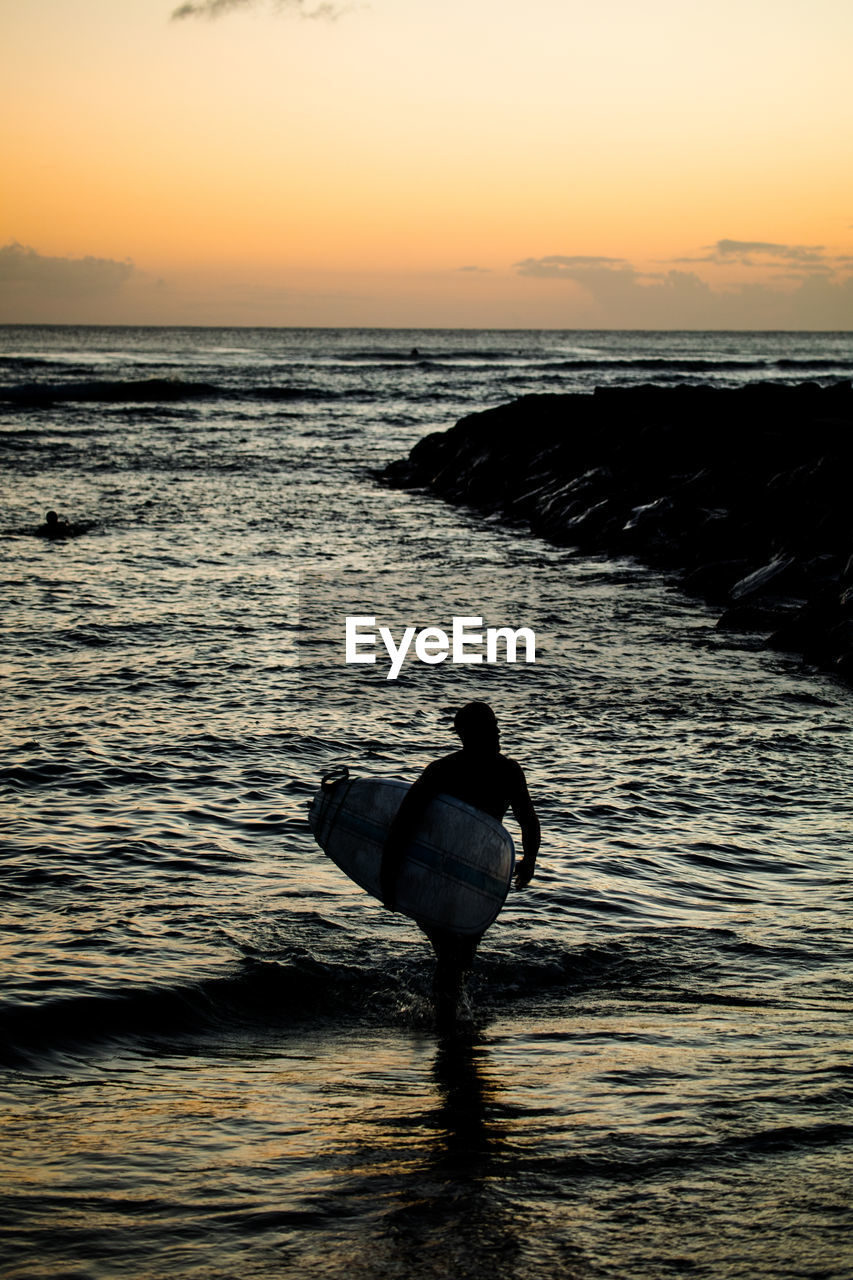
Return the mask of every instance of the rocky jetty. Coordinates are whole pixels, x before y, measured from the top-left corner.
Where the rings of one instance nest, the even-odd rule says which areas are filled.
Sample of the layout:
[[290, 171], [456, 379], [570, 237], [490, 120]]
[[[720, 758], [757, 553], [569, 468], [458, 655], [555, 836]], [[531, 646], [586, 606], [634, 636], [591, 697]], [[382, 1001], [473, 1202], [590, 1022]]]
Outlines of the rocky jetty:
[[395, 487], [424, 487], [448, 500], [527, 524], [537, 534], [580, 551], [630, 556], [679, 573], [681, 587], [720, 606], [719, 627], [761, 633], [771, 647], [801, 654], [809, 661], [853, 681], [853, 501], [851, 497], [851, 456], [853, 452], [853, 387], [850, 383], [785, 385], [759, 382], [733, 390], [698, 386], [597, 389], [596, 393], [531, 396], [464, 418], [451, 429], [421, 439], [407, 459], [391, 463], [381, 475]]

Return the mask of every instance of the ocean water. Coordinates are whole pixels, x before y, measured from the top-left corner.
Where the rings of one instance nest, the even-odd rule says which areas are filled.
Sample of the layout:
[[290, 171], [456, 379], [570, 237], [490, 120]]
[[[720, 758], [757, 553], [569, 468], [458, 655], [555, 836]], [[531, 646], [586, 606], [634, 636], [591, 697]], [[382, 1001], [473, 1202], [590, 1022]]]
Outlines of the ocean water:
[[[3, 928], [0, 943], [0, 1267], [4, 1278], [469, 1277], [507, 1278], [851, 1277], [851, 1050], [851, 689], [791, 658], [715, 631], [713, 613], [632, 561], [579, 556], [427, 496], [386, 489], [374, 474], [428, 431], [520, 394], [645, 383], [835, 380], [853, 376], [850, 334], [672, 334], [16, 328], [0, 330]], [[482, 944], [457, 1032], [439, 1035], [432, 1020], [430, 950], [414, 925], [368, 898], [322, 855], [306, 826], [307, 805], [326, 768], [412, 779], [429, 760], [453, 748], [451, 711], [472, 697], [491, 701], [501, 721], [504, 749], [523, 764], [544, 831], [537, 878], [510, 899]], [[390, 626], [446, 626], [459, 614], [536, 630], [537, 663], [405, 665], [393, 681], [385, 664], [343, 663], [343, 617], [354, 612]], [[55, 543], [32, 534], [49, 507], [88, 530]]]

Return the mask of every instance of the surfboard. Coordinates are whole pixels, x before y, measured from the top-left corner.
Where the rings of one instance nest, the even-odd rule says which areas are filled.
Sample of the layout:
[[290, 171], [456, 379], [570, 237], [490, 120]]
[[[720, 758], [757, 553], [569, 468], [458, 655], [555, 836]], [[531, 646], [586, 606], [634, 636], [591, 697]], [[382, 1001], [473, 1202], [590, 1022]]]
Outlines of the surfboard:
[[[422, 926], [444, 929], [465, 935], [479, 935], [493, 923], [506, 899], [514, 866], [514, 844], [508, 831], [494, 818], [453, 797], [442, 795], [430, 802], [404, 854], [396, 881], [395, 907]], [[391, 824], [409, 785], [397, 779], [350, 777], [346, 769], [325, 776], [309, 808], [309, 824], [319, 846], [333, 862], [364, 890], [381, 901], [380, 874], [381, 852]]]

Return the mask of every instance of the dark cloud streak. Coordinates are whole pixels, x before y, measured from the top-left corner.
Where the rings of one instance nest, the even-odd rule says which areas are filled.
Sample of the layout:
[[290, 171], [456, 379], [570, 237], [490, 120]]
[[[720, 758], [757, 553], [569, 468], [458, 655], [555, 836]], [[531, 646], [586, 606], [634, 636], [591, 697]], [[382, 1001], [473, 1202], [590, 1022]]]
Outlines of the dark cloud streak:
[[[719, 265], [769, 266], [775, 263], [788, 265], [815, 266], [824, 264], [825, 245], [791, 245], [769, 242], [722, 239], [704, 248], [708, 251], [699, 256], [678, 258], [669, 260], [678, 263], [709, 263]], [[755, 258], [762, 259], [757, 265]]]
[[754, 254], [789, 262], [809, 263], [820, 261], [824, 250], [823, 245], [787, 245], [768, 242], [756, 242], [721, 239], [714, 245], [709, 247], [717, 259], [740, 258]]
[[[171, 13], [172, 20], [180, 20], [197, 17], [211, 19], [215, 19], [231, 12], [256, 6], [261, 0], [186, 0]], [[300, 18], [333, 20], [339, 16], [342, 11], [336, 6], [325, 1], [312, 8], [307, 7], [306, 0], [274, 0], [274, 8], [282, 10], [286, 9], [295, 12]]]
[[528, 258], [513, 264], [520, 275], [539, 278], [554, 278], [577, 279], [579, 273], [600, 270], [632, 270], [623, 259], [600, 256], [574, 255], [549, 255], [539, 258]]

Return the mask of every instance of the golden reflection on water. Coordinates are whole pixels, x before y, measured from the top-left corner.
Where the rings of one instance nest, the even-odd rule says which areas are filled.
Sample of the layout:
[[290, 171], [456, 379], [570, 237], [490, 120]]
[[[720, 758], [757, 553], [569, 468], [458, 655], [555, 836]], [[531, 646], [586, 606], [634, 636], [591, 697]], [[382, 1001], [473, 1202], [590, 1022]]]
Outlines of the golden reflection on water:
[[[37, 1089], [23, 1080], [9, 1098], [0, 1144], [0, 1165], [14, 1176], [20, 1229], [42, 1235], [51, 1216], [57, 1257], [63, 1256], [62, 1234], [84, 1230], [97, 1247], [137, 1253], [146, 1240], [169, 1230], [155, 1202], [181, 1206], [181, 1216], [208, 1232], [220, 1255], [236, 1222], [271, 1250], [297, 1244], [302, 1256], [346, 1250], [352, 1274], [376, 1274], [377, 1250], [389, 1275], [408, 1268], [421, 1250], [420, 1274], [432, 1275], [430, 1257], [451, 1232], [460, 1249], [495, 1250], [496, 1274], [507, 1274], [517, 1228], [493, 1187], [510, 1148], [502, 1092], [484, 1044], [472, 1036], [444, 1039], [361, 1033], [318, 1037], [299, 1049], [230, 1045], [215, 1057], [160, 1057], [155, 1075], [145, 1054], [90, 1062], [46, 1099], [40, 1091], [37, 1115], [31, 1105]], [[180, 1247], [162, 1248], [157, 1265], [180, 1264]]]
[[[840, 1007], [704, 1006], [653, 1000], [644, 1005], [617, 997], [574, 1000], [570, 1015], [517, 1015], [477, 1032], [437, 1040], [425, 1029], [297, 1026], [274, 1034], [234, 1033], [214, 1047], [208, 1034], [197, 1055], [186, 1044], [57, 1059], [55, 1076], [14, 1074], [4, 1088], [0, 1157], [10, 1229], [23, 1253], [36, 1241], [48, 1275], [94, 1254], [111, 1259], [106, 1277], [146, 1260], [147, 1276], [282, 1276], [306, 1267], [328, 1276], [381, 1277], [584, 1275], [582, 1259], [645, 1249], [649, 1266], [673, 1253], [669, 1217], [678, 1211], [697, 1248], [726, 1262], [726, 1232], [739, 1229], [740, 1187], [731, 1160], [747, 1160], [772, 1182], [765, 1207], [793, 1213], [785, 1162], [764, 1162], [763, 1134], [813, 1123], [823, 1084], [818, 1075], [780, 1110], [779, 1081], [809, 1066], [795, 1061], [820, 1039], [827, 1067], [841, 1063], [848, 1041]], [[830, 1151], [806, 1149], [817, 1187], [829, 1194], [839, 1179]], [[710, 1195], [720, 1231], [692, 1215], [690, 1197]], [[815, 1226], [808, 1247], [824, 1256]], [[766, 1195], [752, 1174], [752, 1197]], [[29, 1276], [23, 1262], [8, 1280]]]

